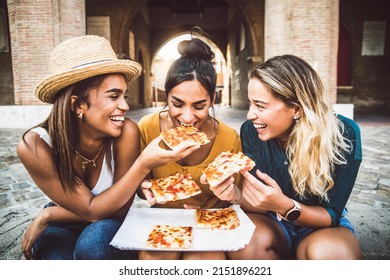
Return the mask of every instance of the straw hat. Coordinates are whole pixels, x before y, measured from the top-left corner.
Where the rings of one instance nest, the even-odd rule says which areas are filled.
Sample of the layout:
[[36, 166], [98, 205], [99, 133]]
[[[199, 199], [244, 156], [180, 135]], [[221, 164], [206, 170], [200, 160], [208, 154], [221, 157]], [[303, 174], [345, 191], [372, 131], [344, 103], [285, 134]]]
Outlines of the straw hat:
[[53, 103], [58, 92], [62, 89], [70, 85], [85, 79], [98, 75], [112, 73], [123, 73], [128, 84], [141, 74], [142, 67], [139, 63], [130, 60], [118, 59], [109, 41], [102, 37], [94, 35], [87, 35], [69, 39], [57, 45], [51, 53], [50, 58], [50, 67], [51, 75], [42, 80], [35, 88], [35, 95], [42, 101], [48, 103]]

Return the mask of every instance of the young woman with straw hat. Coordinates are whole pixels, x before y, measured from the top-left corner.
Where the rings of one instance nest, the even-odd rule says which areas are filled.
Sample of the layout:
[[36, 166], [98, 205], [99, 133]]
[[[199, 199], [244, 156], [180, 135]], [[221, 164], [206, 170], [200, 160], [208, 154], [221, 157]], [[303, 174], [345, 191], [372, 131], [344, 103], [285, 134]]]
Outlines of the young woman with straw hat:
[[173, 150], [165, 150], [159, 147], [160, 137], [158, 137], [140, 154], [139, 129], [133, 121], [125, 118], [125, 112], [130, 110], [126, 101], [127, 93], [127, 85], [141, 74], [141, 66], [134, 61], [118, 59], [109, 42], [104, 38], [93, 35], [86, 35], [64, 41], [53, 50], [50, 57], [50, 67], [52, 74], [40, 82], [36, 88], [35, 94], [41, 101], [54, 104], [52, 110], [46, 120], [24, 134], [17, 147], [18, 156], [37, 185], [52, 201], [41, 211], [28, 228], [22, 240], [22, 249], [26, 259], [119, 259], [133, 257], [127, 252], [116, 249], [108, 244], [121, 224], [134, 197], [134, 193], [146, 175], [155, 167], [179, 160], [196, 150], [199, 146], [188, 147], [183, 145]]

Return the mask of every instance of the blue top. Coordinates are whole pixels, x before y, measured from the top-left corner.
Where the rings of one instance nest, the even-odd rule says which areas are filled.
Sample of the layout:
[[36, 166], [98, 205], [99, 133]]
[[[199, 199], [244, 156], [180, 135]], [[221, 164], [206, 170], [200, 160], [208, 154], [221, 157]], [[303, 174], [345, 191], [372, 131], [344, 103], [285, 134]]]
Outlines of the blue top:
[[328, 202], [316, 196], [307, 195], [303, 200], [299, 196], [293, 189], [290, 176], [288, 172], [288, 165], [283, 164], [286, 158], [284, 152], [275, 138], [268, 141], [263, 141], [258, 138], [258, 134], [250, 119], [242, 124], [240, 133], [242, 144], [243, 152], [256, 162], [256, 166], [251, 172], [256, 178], [255, 170], [257, 169], [267, 174], [277, 182], [285, 195], [305, 205], [312, 206], [322, 206], [327, 210], [331, 218], [332, 226], [338, 226], [342, 212], [348, 200], [355, 182], [362, 159], [362, 147], [359, 126], [352, 120], [338, 114], [338, 118], [344, 123], [344, 137], [351, 141], [353, 148], [351, 152], [345, 155], [348, 164], [340, 165], [336, 165], [333, 178], [334, 182], [333, 188], [328, 191]]

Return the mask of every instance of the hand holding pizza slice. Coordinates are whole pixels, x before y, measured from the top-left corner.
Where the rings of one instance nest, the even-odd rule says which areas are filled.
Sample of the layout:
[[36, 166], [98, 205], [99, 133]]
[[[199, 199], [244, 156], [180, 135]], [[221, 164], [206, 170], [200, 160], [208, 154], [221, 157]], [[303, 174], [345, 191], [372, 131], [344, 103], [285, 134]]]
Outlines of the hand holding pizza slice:
[[210, 187], [214, 187], [220, 184], [235, 173], [243, 171], [249, 171], [255, 166], [255, 162], [241, 152], [236, 153], [228, 152], [222, 152], [218, 157], [203, 170], [203, 173], [206, 177], [207, 182], [209, 183]]

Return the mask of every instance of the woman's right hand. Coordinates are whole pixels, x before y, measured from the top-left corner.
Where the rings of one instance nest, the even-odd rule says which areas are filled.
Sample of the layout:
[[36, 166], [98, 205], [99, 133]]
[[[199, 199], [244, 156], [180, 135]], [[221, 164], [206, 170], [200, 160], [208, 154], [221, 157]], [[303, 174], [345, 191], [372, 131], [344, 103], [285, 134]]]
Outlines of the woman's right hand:
[[153, 204], [157, 203], [156, 199], [153, 194], [151, 190], [152, 184], [150, 181], [146, 180], [141, 183], [141, 188], [144, 195], [146, 199], [150, 206], [155, 205]]
[[46, 218], [45, 211], [47, 211], [47, 207], [41, 211], [28, 227], [24, 234], [23, 238], [22, 239], [22, 251], [25, 258], [29, 260], [34, 258], [33, 257], [32, 252], [32, 247], [35, 242], [47, 227], [49, 223]]
[[[237, 201], [237, 202], [242, 200], [242, 196], [241, 192], [238, 188], [234, 183], [234, 178], [232, 175], [220, 184], [216, 186], [212, 187], [210, 185], [210, 189], [214, 194], [218, 198], [223, 201]], [[208, 184], [207, 180], [205, 175], [203, 174], [200, 179], [201, 184]]]
[[243, 185], [243, 196], [246, 201], [250, 204], [257, 209], [264, 211], [272, 211], [276, 212], [283, 213], [285, 205], [291, 205], [291, 199], [284, 195], [280, 187], [277, 182], [268, 175], [257, 170], [256, 169], [256, 174], [260, 181], [248, 171], [241, 172], [244, 178]]
[[140, 156], [141, 163], [147, 168], [151, 170], [156, 167], [162, 166], [170, 163], [175, 162], [187, 156], [196, 150], [200, 148], [200, 145], [191, 144], [187, 143], [182, 143], [173, 149], [169, 150], [160, 147], [160, 143], [162, 140], [161, 136], [159, 136], [149, 143], [149, 144], [142, 152]]

